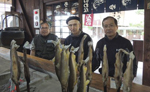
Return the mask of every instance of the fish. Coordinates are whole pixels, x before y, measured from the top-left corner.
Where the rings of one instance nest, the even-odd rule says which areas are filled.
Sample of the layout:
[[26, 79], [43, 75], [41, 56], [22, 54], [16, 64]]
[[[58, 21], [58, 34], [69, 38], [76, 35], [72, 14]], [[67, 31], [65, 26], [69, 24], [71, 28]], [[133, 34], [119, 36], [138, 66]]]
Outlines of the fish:
[[123, 75], [123, 92], [131, 92], [132, 84], [132, 82], [134, 78], [133, 71], [133, 61], [135, 57], [135, 54], [134, 56], [133, 52], [132, 50], [129, 54], [129, 61], [127, 63], [127, 67]]
[[19, 45], [17, 45], [15, 40], [12, 40], [11, 43], [10, 50], [10, 54], [11, 68], [11, 78], [14, 83], [16, 86], [16, 88], [17, 92], [20, 92], [19, 85], [19, 81], [21, 72], [20, 63], [18, 59], [17, 51], [16, 51], [19, 47]]
[[24, 49], [30, 49], [31, 47], [31, 46], [27, 40], [23, 46]]
[[89, 59], [86, 65], [87, 66], [87, 70], [86, 75], [87, 79], [90, 80], [90, 81], [87, 88], [87, 92], [89, 92], [89, 86], [92, 79], [92, 65], [93, 51], [93, 42], [91, 41], [89, 41], [88, 44], [89, 47], [88, 54]]
[[84, 35], [81, 40], [78, 53], [78, 60], [77, 58], [79, 66], [78, 67], [78, 71], [80, 71], [80, 68], [83, 62], [82, 63], [84, 56], [84, 49], [83, 44], [84, 46], [84, 40], [86, 39], [87, 35]]
[[60, 74], [61, 78], [60, 76], [60, 81], [62, 89], [62, 92], [67, 92], [68, 86], [68, 82], [70, 73], [69, 68], [69, 57], [70, 53], [69, 48], [65, 48], [65, 46], [63, 46], [62, 49], [61, 57], [60, 66]]
[[[29, 46], [29, 42], [26, 42], [23, 47], [23, 57], [24, 71], [24, 75], [27, 82], [27, 91], [30, 92], [30, 84], [29, 86], [30, 80], [30, 75], [28, 63], [27, 58], [27, 50], [25, 49], [29, 49], [24, 47], [30, 47]], [[28, 46], [27, 45], [28, 43]], [[26, 45], [27, 46], [25, 46], [25, 45]]]
[[114, 65], [115, 66], [115, 70], [114, 77], [116, 85], [117, 92], [120, 92], [120, 88], [122, 83], [122, 69], [123, 65], [122, 60], [122, 54], [120, 49], [117, 54], [116, 52], [115, 58], [116, 56], [116, 61]]
[[87, 71], [86, 75], [88, 80], [91, 80], [92, 78], [92, 65], [93, 51], [93, 42], [91, 41], [89, 42], [88, 43], [89, 49], [88, 54], [89, 60], [86, 65], [87, 67]]
[[120, 88], [122, 83], [122, 78], [123, 74], [122, 69], [123, 65], [122, 60], [124, 55], [123, 54], [129, 55], [127, 54], [129, 54], [126, 50], [122, 49], [118, 49], [120, 50], [116, 53], [115, 58], [116, 56], [116, 61], [114, 65], [115, 66], [115, 70], [114, 77], [116, 85], [117, 92], [120, 92]]
[[76, 55], [74, 53], [78, 51], [79, 47], [75, 48], [72, 46], [70, 50], [69, 64], [70, 76], [69, 75], [68, 88], [68, 92], [73, 92], [74, 88], [77, 83], [77, 79], [78, 75], [77, 77], [78, 71], [78, 65], [76, 61]]
[[57, 42], [55, 41], [52, 42], [56, 45], [55, 46], [56, 50], [55, 48], [56, 52], [55, 50], [55, 56], [52, 61], [53, 61], [55, 66], [55, 71], [58, 79], [60, 82], [60, 68], [61, 56], [62, 50], [60, 41], [58, 40]]
[[104, 92], [107, 92], [107, 85], [109, 73], [109, 69], [107, 55], [107, 49], [106, 45], [104, 45], [103, 50], [103, 55], [104, 53], [103, 57], [102, 70], [102, 77], [104, 89]]
[[89, 59], [89, 57], [87, 57], [86, 60], [83, 60], [84, 64], [83, 62], [80, 69], [80, 76], [79, 81], [77, 87], [77, 92], [86, 92], [87, 87], [86, 89], [86, 87], [89, 83], [91, 81], [87, 79], [86, 76], [87, 68], [85, 64], [85, 62], [86, 64]]

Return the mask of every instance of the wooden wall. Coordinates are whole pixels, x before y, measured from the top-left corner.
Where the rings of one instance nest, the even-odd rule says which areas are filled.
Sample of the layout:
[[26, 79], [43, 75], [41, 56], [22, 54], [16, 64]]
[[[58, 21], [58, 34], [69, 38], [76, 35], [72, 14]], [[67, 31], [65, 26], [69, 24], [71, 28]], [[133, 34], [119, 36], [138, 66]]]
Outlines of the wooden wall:
[[41, 9], [39, 10], [42, 11], [41, 13], [40, 11], [40, 19], [43, 20], [44, 17], [43, 17], [43, 0], [16, 0], [16, 5], [15, 3], [16, 7], [16, 12], [18, 12], [22, 13], [23, 24], [22, 24], [25, 30], [26, 34], [26, 40], [30, 41], [30, 43], [32, 39], [35, 35], [35, 29], [33, 25], [33, 10], [36, 9]]
[[144, 55], [143, 70], [143, 85], [145, 85], [150, 86], [150, 0], [145, 0], [145, 12], [144, 17], [145, 15], [144, 20]]

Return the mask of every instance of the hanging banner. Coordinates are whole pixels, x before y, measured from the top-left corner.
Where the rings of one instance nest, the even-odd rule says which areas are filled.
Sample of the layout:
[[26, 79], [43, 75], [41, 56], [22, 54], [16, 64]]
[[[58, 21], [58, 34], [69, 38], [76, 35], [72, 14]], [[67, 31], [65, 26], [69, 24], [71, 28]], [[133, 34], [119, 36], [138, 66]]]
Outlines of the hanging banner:
[[93, 3], [92, 7], [93, 5], [93, 13], [103, 13], [104, 11], [104, 4], [105, 4], [104, 0], [93, 0], [92, 4]]
[[137, 9], [137, 0], [121, 0], [121, 4], [120, 11], [128, 10], [132, 10]]
[[144, 0], [138, 0], [138, 9], [144, 9]]
[[83, 0], [83, 14], [91, 14], [91, 0]]
[[120, 9], [119, 10], [120, 6], [120, 0], [106, 0], [106, 12], [118, 12]]
[[93, 13], [91, 14], [85, 14], [85, 18], [84, 25], [87, 26], [93, 26]]

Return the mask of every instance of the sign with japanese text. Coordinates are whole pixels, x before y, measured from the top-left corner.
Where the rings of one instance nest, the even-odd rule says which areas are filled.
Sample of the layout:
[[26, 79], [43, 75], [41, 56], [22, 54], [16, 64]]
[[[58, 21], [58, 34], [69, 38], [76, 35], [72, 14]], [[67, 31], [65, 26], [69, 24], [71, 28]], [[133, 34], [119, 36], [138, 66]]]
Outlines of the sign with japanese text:
[[91, 14], [85, 14], [85, 18], [84, 25], [87, 26], [93, 26], [93, 13]]

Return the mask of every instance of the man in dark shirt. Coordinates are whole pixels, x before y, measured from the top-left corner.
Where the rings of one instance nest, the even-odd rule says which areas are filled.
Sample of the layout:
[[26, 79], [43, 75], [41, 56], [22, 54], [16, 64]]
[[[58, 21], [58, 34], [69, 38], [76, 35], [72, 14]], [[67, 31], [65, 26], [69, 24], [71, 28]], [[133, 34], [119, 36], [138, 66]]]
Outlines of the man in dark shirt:
[[[87, 34], [80, 30], [81, 25], [79, 17], [73, 16], [71, 17], [69, 17], [66, 22], [68, 25], [69, 30], [71, 31], [71, 35], [68, 36], [65, 40], [64, 44], [67, 45], [71, 44], [70, 49], [72, 45], [73, 46], [75, 47], [75, 48], [80, 46], [80, 44], [81, 40], [84, 35], [87, 35], [86, 39], [84, 41], [84, 46], [83, 44], [84, 50], [84, 59], [83, 57], [84, 61], [87, 57], [88, 55], [88, 42], [92, 41], [91, 37]], [[78, 52], [75, 53], [76, 57], [76, 61], [78, 57]]]
[[47, 59], [51, 60], [55, 55], [55, 47], [53, 43], [52, 44], [52, 40], [55, 41], [59, 40], [58, 39], [56, 35], [52, 34], [51, 33], [50, 27], [48, 23], [47, 22], [43, 22], [42, 24], [41, 22], [40, 30], [40, 34], [34, 37], [34, 38], [32, 41], [30, 50], [31, 49], [30, 55], [32, 55], [46, 59]]
[[[109, 76], [113, 77], [114, 75], [115, 68], [114, 64], [116, 60], [115, 56], [119, 49], [123, 49], [129, 51], [129, 52], [133, 51], [133, 46], [132, 46], [130, 41], [127, 39], [121, 36], [117, 33], [118, 26], [117, 21], [114, 17], [109, 16], [105, 18], [104, 18], [102, 22], [102, 25], [104, 29], [105, 35], [105, 37], [101, 39], [97, 42], [97, 45], [95, 50], [94, 57], [92, 64], [93, 64], [92, 66], [92, 70], [94, 71], [98, 68], [99, 68], [100, 62], [101, 61], [103, 60], [103, 48], [106, 43], [107, 50], [107, 54], [109, 69]], [[125, 72], [127, 62], [129, 58], [125, 55], [122, 62], [123, 62], [123, 72]], [[133, 72], [134, 76], [136, 76], [137, 66], [136, 59], [134, 59], [133, 64]], [[100, 72], [101, 74], [102, 72], [102, 68], [99, 69], [99, 70]]]

